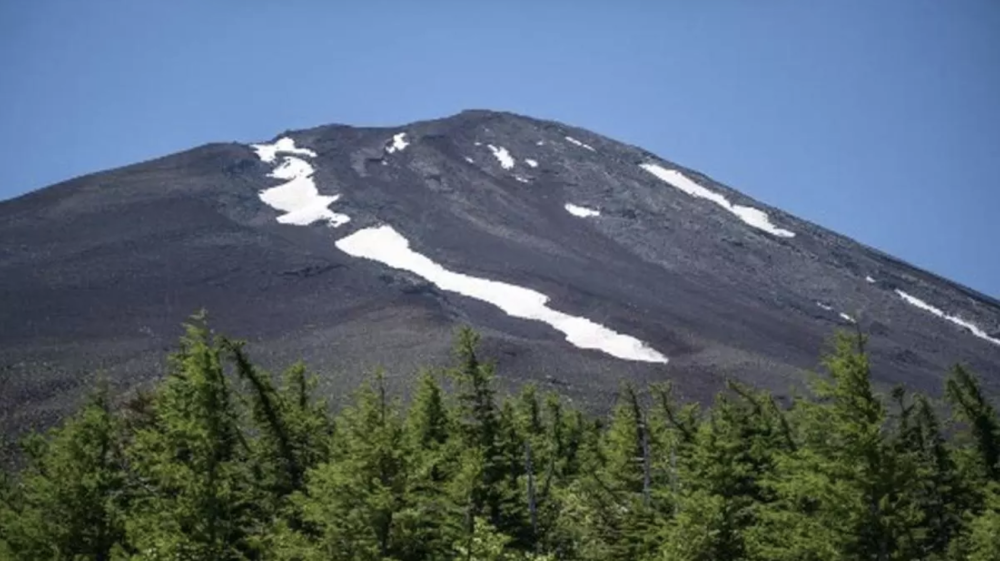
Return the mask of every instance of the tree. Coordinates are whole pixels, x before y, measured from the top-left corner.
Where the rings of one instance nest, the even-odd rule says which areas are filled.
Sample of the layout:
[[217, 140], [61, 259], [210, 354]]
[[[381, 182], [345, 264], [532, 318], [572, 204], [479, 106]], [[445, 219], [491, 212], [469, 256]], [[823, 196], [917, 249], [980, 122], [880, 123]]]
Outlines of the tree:
[[945, 394], [952, 407], [957, 421], [966, 425], [969, 433], [965, 438], [971, 441], [971, 450], [963, 454], [967, 470], [973, 471], [970, 475], [984, 483], [988, 481], [1000, 483], [1000, 419], [995, 408], [985, 396], [979, 382], [973, 374], [960, 365], [956, 365], [946, 381]]
[[751, 548], [752, 532], [758, 521], [758, 513], [773, 503], [773, 494], [764, 482], [775, 474], [775, 459], [778, 454], [791, 452], [792, 448], [784, 429], [786, 424], [782, 413], [768, 394], [754, 391], [738, 382], [729, 381], [729, 392], [718, 395], [706, 421], [694, 431], [689, 452], [683, 455], [679, 463], [679, 477], [685, 484], [675, 496], [676, 513], [668, 523], [662, 537], [663, 558], [692, 560], [747, 559]]
[[460, 439], [454, 436], [454, 419], [436, 375], [430, 371], [424, 371], [418, 378], [417, 387], [405, 423], [405, 437], [410, 457], [406, 492], [406, 505], [397, 514], [400, 531], [405, 537], [406, 559], [439, 559], [448, 555], [454, 542], [467, 534], [463, 527], [465, 501], [453, 497], [452, 482], [459, 469]]
[[28, 438], [24, 445], [28, 466], [0, 504], [0, 533], [11, 557], [22, 560], [79, 559], [109, 560], [116, 552], [123, 552], [126, 499], [126, 488], [119, 423], [112, 411], [107, 386], [103, 386], [91, 394], [83, 408], [61, 427], [55, 429], [44, 438], [37, 434]]
[[377, 373], [374, 378], [366, 382], [357, 393], [352, 404], [339, 415], [330, 460], [309, 471], [307, 492], [298, 498], [303, 519], [318, 531], [317, 548], [321, 558], [334, 560], [403, 559], [405, 553], [396, 514], [407, 507], [406, 496], [409, 461], [399, 403], [387, 395], [383, 374]]
[[501, 486], [504, 475], [503, 459], [498, 444], [500, 425], [493, 384], [494, 366], [480, 361], [476, 352], [480, 337], [469, 328], [463, 328], [458, 333], [454, 352], [457, 364], [448, 372], [455, 384], [455, 398], [457, 402], [455, 421], [457, 432], [462, 444], [461, 471], [455, 479], [456, 501], [466, 503], [466, 530], [471, 536], [473, 519], [484, 515], [490, 523], [495, 526], [500, 523]]
[[985, 499], [984, 508], [981, 513], [971, 519], [968, 525], [968, 534], [954, 551], [961, 553], [961, 557], [972, 561], [995, 561], [1000, 558], [1000, 485], [990, 483], [984, 491]]
[[255, 483], [263, 475], [250, 461], [252, 450], [241, 428], [243, 416], [223, 369], [224, 342], [208, 331], [203, 316], [197, 316], [186, 327], [180, 350], [172, 357], [170, 371], [153, 398], [151, 422], [136, 431], [126, 453], [135, 479], [131, 482], [140, 490], [132, 505], [126, 525], [129, 542], [144, 559], [200, 558], [223, 561], [253, 558], [252, 536], [262, 531], [263, 517], [258, 508], [262, 498]]
[[621, 388], [606, 431], [600, 431], [597, 424], [589, 430], [596, 438], [584, 444], [584, 464], [580, 478], [570, 484], [563, 497], [564, 510], [560, 524], [563, 533], [572, 537], [578, 548], [576, 553], [587, 559], [642, 559], [656, 549], [653, 540], [654, 512], [648, 501], [648, 470], [650, 449], [645, 414], [634, 389], [626, 383]]
[[835, 350], [824, 361], [831, 380], [817, 380], [813, 389], [817, 401], [802, 399], [795, 401], [792, 416], [798, 447], [776, 459], [779, 468], [768, 484], [776, 499], [772, 506], [762, 512], [762, 522], [754, 531], [755, 555], [769, 559], [838, 559], [849, 558], [886, 560], [913, 552], [912, 532], [920, 523], [919, 508], [909, 487], [916, 476], [916, 467], [910, 455], [897, 453], [887, 429], [887, 410], [873, 389], [864, 335], [837, 334]]

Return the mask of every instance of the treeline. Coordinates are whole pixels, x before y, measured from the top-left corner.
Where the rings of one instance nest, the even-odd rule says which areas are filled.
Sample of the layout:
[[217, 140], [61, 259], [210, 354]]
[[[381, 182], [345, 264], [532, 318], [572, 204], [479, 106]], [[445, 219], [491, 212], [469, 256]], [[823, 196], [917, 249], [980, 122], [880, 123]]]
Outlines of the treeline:
[[85, 407], [63, 425], [22, 442], [22, 468], [0, 480], [0, 558], [22, 560], [557, 560], [983, 560], [1000, 558], [1000, 420], [974, 376], [957, 366], [946, 381], [947, 416], [926, 398], [897, 389], [884, 398], [874, 391], [863, 336], [841, 334], [825, 362], [826, 376], [814, 383], [810, 394], [781, 409], [770, 394], [733, 382], [708, 410], [675, 401], [666, 385], [640, 392], [625, 384], [608, 418], [594, 418], [530, 387], [503, 400], [494, 392], [493, 367], [477, 355], [477, 336], [467, 329], [458, 334], [452, 368], [420, 374], [408, 405], [387, 393], [382, 376], [373, 375], [336, 416], [313, 391], [313, 382], [302, 365], [292, 366], [278, 381], [253, 366], [242, 344], [213, 333], [199, 320], [190, 324], [165, 378], [154, 391], [114, 409], [106, 391], [95, 392]]

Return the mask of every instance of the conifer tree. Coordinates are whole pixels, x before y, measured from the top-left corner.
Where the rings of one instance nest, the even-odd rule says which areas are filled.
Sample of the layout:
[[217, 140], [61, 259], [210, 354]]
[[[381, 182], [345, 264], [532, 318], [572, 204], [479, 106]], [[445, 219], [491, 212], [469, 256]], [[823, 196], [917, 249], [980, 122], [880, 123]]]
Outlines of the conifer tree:
[[417, 387], [406, 417], [405, 436], [410, 456], [406, 495], [407, 507], [398, 513], [399, 522], [407, 541], [407, 559], [438, 559], [450, 552], [453, 544], [467, 533], [463, 530], [464, 502], [456, 502], [450, 488], [458, 468], [461, 439], [454, 436], [453, 413], [446, 402], [445, 395], [434, 372], [424, 371], [418, 378]]
[[730, 393], [718, 395], [706, 421], [700, 424], [694, 434], [690, 452], [682, 456], [680, 462], [680, 478], [685, 484], [676, 497], [676, 512], [662, 536], [663, 558], [695, 560], [728, 559], [748, 559], [752, 545], [747, 543], [757, 522], [757, 512], [768, 507], [774, 498], [763, 482], [775, 474], [775, 457], [782, 452], [791, 452], [784, 431], [784, 416], [767, 393], [754, 391], [734, 381], [728, 383]]
[[493, 384], [494, 365], [480, 361], [477, 352], [479, 336], [469, 328], [463, 328], [458, 333], [454, 352], [457, 364], [449, 373], [455, 384], [457, 406], [455, 418], [456, 428], [462, 443], [461, 472], [455, 480], [456, 501], [466, 503], [465, 527], [470, 536], [474, 519], [484, 515], [492, 526], [500, 524], [501, 502], [503, 498], [504, 461], [499, 445], [500, 422]]
[[925, 396], [917, 396], [912, 403], [907, 403], [903, 389], [898, 387], [894, 392], [899, 412], [894, 454], [907, 458], [915, 464], [914, 477], [909, 483], [908, 490], [913, 496], [919, 518], [913, 530], [911, 555], [921, 558], [943, 559], [947, 555], [950, 544], [961, 534], [963, 513], [974, 505], [972, 494], [963, 481], [942, 433], [939, 421], [931, 403]]
[[607, 429], [597, 440], [587, 447], [587, 465], [566, 498], [566, 511], [561, 525], [564, 530], [576, 529], [575, 541], [581, 544], [579, 554], [586, 559], [641, 559], [655, 549], [652, 543], [653, 511], [645, 500], [646, 480], [645, 473], [646, 457], [649, 452], [645, 415], [637, 394], [629, 384], [623, 384]]
[[47, 436], [31, 435], [25, 443], [28, 465], [17, 482], [7, 488], [0, 506], [0, 537], [6, 544], [8, 558], [21, 560], [78, 559], [106, 560], [124, 552], [124, 529], [127, 499], [119, 423], [112, 411], [107, 387], [103, 386], [90, 395], [84, 407], [62, 426], [52, 430]]
[[404, 540], [395, 514], [406, 508], [408, 457], [399, 402], [388, 397], [382, 373], [378, 373], [357, 392], [353, 404], [339, 415], [330, 460], [309, 471], [307, 491], [300, 503], [304, 520], [318, 530], [317, 551], [321, 558], [331, 560], [404, 559]]
[[769, 483], [778, 501], [762, 513], [764, 520], [755, 532], [756, 554], [769, 559], [835, 559], [850, 558], [887, 560], [913, 550], [912, 535], [920, 520], [919, 508], [909, 487], [916, 476], [916, 467], [909, 454], [897, 454], [887, 430], [887, 410], [873, 389], [864, 335], [837, 334], [835, 350], [824, 361], [832, 379], [817, 381], [814, 387], [816, 401], [800, 399], [793, 405], [799, 446], [779, 460], [781, 469]]
[[984, 506], [981, 512], [969, 521], [967, 535], [952, 549], [953, 559], [963, 558], [972, 561], [995, 561], [1000, 559], [1000, 485], [991, 482], [984, 490]]
[[197, 558], [224, 561], [253, 558], [252, 536], [263, 531], [255, 482], [261, 475], [248, 461], [251, 450], [241, 429], [241, 413], [223, 368], [223, 343], [205, 327], [203, 314], [186, 327], [179, 352], [172, 357], [170, 371], [154, 398], [152, 422], [136, 431], [127, 453], [136, 485], [140, 490], [131, 508], [126, 526], [129, 541], [143, 559]]
[[980, 384], [974, 375], [961, 365], [956, 365], [946, 381], [945, 394], [953, 409], [956, 420], [965, 425], [968, 433], [966, 440], [970, 441], [971, 448], [961, 456], [966, 470], [971, 471], [970, 476], [979, 480], [981, 488], [987, 482], [1000, 483], [1000, 419], [995, 408], [983, 392]]

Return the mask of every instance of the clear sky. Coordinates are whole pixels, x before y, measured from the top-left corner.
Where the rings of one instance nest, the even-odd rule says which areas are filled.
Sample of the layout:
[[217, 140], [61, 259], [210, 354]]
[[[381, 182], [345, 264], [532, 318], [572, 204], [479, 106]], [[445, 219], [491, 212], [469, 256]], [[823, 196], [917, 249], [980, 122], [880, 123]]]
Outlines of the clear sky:
[[0, 2], [0, 200], [82, 174], [158, 156], [206, 142], [265, 140], [284, 130], [333, 123], [388, 125], [449, 115], [467, 108], [507, 110], [577, 125], [640, 146], [716, 178], [756, 198], [1000, 298], [1000, 7], [998, 0], [663, 1], [635, 0], [363, 1], [249, 0], [28, 0]]

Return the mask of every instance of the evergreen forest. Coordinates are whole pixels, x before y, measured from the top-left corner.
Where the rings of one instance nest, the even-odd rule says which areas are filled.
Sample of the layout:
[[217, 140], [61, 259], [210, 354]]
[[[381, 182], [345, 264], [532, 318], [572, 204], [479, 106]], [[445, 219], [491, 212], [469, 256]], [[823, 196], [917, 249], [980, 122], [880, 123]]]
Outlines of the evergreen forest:
[[1000, 417], [975, 374], [959, 365], [949, 372], [939, 397], [915, 395], [899, 387], [881, 393], [874, 383], [863, 333], [837, 333], [808, 388], [782, 406], [771, 394], [732, 380], [709, 407], [676, 399], [668, 384], [639, 388], [623, 383], [610, 413], [596, 417], [530, 385], [508, 396], [497, 391], [495, 366], [478, 352], [478, 334], [466, 328], [456, 334], [452, 365], [416, 375], [406, 400], [389, 392], [383, 374], [372, 373], [336, 411], [316, 391], [316, 378], [300, 363], [273, 375], [255, 366], [246, 344], [213, 332], [201, 315], [193, 317], [156, 388], [119, 400], [105, 387], [94, 388], [83, 406], [59, 426], [23, 438], [5, 460], [0, 482], [0, 560], [302, 560], [482, 561], [549, 560], [641, 561], [1000, 560]]

